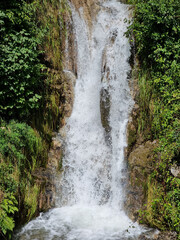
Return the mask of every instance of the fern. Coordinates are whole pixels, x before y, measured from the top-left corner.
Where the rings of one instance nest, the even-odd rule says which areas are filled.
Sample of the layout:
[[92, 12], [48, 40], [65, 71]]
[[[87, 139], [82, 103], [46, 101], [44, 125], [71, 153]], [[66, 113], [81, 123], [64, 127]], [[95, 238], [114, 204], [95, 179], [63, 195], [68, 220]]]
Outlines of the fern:
[[4, 235], [8, 234], [9, 236], [9, 238], [11, 238], [11, 234], [15, 226], [15, 223], [13, 217], [14, 213], [18, 211], [17, 205], [17, 201], [15, 197], [11, 194], [6, 194], [0, 205], [0, 235]]

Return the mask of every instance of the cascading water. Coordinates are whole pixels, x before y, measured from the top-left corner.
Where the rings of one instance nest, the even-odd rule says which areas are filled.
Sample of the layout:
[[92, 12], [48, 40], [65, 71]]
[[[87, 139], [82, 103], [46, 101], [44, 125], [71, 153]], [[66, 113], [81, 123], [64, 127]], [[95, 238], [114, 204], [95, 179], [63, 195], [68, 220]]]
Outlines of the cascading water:
[[[83, 9], [78, 13], [72, 8], [72, 12], [78, 51], [78, 75], [75, 88], [75, 97], [72, 115], [68, 120], [66, 126], [65, 153], [63, 163], [63, 174], [60, 181], [60, 195], [57, 200], [57, 207], [35, 219], [25, 226], [16, 237], [16, 239], [36, 240], [34, 239], [51, 240], [59, 239], [66, 240], [105, 240], [136, 239], [142, 230], [127, 217], [123, 209], [124, 194], [123, 189], [124, 175], [124, 149], [126, 145], [126, 128], [129, 111], [132, 105], [132, 101], [128, 84], [127, 75], [130, 69], [128, 62], [130, 54], [130, 47], [127, 38], [124, 36], [127, 26], [124, 20], [129, 15], [128, 6], [116, 1], [103, 1], [98, 14], [91, 31], [88, 28], [83, 16]], [[110, 130], [107, 142], [105, 130], [102, 125], [100, 103], [102, 90], [108, 94], [110, 108], [108, 122]]]

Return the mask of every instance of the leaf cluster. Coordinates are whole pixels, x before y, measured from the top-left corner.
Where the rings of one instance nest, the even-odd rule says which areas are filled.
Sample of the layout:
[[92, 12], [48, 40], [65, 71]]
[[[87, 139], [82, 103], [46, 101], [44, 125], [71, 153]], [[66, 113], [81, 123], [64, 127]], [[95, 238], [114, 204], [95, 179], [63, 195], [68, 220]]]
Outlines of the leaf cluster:
[[179, 61], [180, 49], [180, 9], [179, 0], [134, 0], [135, 8], [133, 21], [127, 33], [127, 34], [135, 39], [135, 43], [136, 53], [138, 57], [140, 70], [139, 81], [140, 94], [138, 99], [140, 108], [140, 121], [139, 119], [141, 134], [145, 134], [146, 130], [148, 129], [151, 140], [159, 139], [159, 148], [156, 149], [157, 154], [154, 164], [154, 171], [151, 176], [152, 187], [149, 183], [148, 190], [151, 196], [145, 211], [142, 214], [147, 223], [163, 230], [169, 229], [179, 232], [180, 220], [179, 216], [180, 212], [180, 181], [172, 175], [170, 169], [173, 164], [179, 165], [180, 153], [180, 89], [180, 65]]
[[3, 200], [0, 204], [0, 236], [7, 236], [8, 234], [8, 238], [11, 239], [11, 233], [15, 225], [15, 223], [13, 217], [14, 213], [18, 211], [17, 205], [17, 201], [15, 197], [11, 194], [6, 194]]
[[31, 127], [24, 123], [18, 123], [14, 121], [12, 121], [7, 125], [5, 126], [0, 128], [0, 153], [5, 162], [9, 164], [17, 165], [19, 170], [21, 174], [24, 174], [24, 169], [31, 171], [34, 168], [33, 163], [34, 159], [38, 160], [39, 164], [42, 163], [44, 155], [43, 152], [43, 143], [40, 137]]
[[[141, 63], [141, 67], [145, 69], [151, 69], [152, 78], [151, 83], [157, 92], [161, 94], [163, 98], [166, 102], [171, 101], [171, 96], [177, 100], [177, 95], [179, 96], [178, 88], [180, 83], [179, 79], [180, 75], [180, 66], [179, 62], [180, 48], [180, 8], [178, 0], [170, 0], [172, 1], [164, 0], [144, 0], [138, 2], [135, 6], [135, 11], [134, 20], [131, 26], [129, 27], [128, 34], [133, 34], [135, 38], [136, 42], [136, 52]], [[170, 90], [174, 93], [169, 95]]]
[[31, 174], [37, 167], [41, 166], [41, 167], [45, 166], [46, 161], [47, 157], [44, 143], [38, 133], [25, 123], [21, 123], [12, 121], [8, 124], [5, 122], [1, 122], [0, 133], [0, 237], [4, 235], [10, 239], [11, 234], [13, 229], [15, 225], [14, 218], [15, 218], [14, 213], [19, 211], [16, 207], [18, 199], [18, 206], [20, 209], [26, 195], [26, 187], [35, 185], [32, 179]]
[[38, 32], [37, 27], [32, 19], [33, 15], [33, 4], [28, 4], [22, 1], [8, 1], [13, 4], [5, 4], [0, 7], [0, 54], [1, 58], [0, 65], [0, 114], [7, 119], [14, 118], [26, 118], [32, 111], [34, 109], [38, 108], [42, 97], [42, 87], [43, 89], [42, 73], [43, 65], [40, 64], [39, 57], [40, 52], [38, 49], [38, 44], [40, 44], [40, 38], [36, 37]]

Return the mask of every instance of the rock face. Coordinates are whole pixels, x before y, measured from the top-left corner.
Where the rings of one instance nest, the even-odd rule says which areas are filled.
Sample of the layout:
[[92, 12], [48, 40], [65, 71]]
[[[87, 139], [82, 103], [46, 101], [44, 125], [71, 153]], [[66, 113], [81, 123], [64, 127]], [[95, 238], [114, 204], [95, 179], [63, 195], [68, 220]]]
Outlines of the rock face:
[[101, 92], [100, 103], [101, 119], [102, 126], [103, 126], [105, 130], [106, 136], [105, 135], [106, 141], [109, 145], [111, 141], [111, 136], [110, 131], [111, 133], [111, 128], [109, 122], [110, 106], [111, 102], [110, 104], [110, 95], [107, 89], [102, 89]]
[[63, 47], [63, 57], [62, 55], [63, 61], [63, 69], [73, 72], [76, 76], [77, 74], [77, 48], [76, 44], [74, 31], [73, 26], [72, 17], [70, 12], [68, 12], [64, 17], [64, 21], [66, 25], [66, 36], [64, 39], [62, 49]]
[[65, 96], [66, 102], [65, 100], [64, 107], [64, 116], [66, 117], [70, 117], [72, 111], [74, 99], [74, 88], [76, 81], [76, 77], [73, 72], [69, 71], [64, 71], [64, 84], [62, 94], [66, 95]]
[[162, 232], [158, 234], [157, 233], [157, 237], [156, 235], [154, 239], [157, 240], [176, 240], [177, 238], [177, 233], [175, 232]]
[[56, 137], [57, 138], [53, 138], [52, 144], [52, 148], [50, 150], [48, 157], [48, 163], [46, 168], [42, 168], [36, 169], [33, 174], [32, 174], [35, 180], [36, 185], [40, 187], [40, 191], [38, 201], [38, 210], [39, 212], [46, 211], [51, 208], [55, 206], [55, 191], [56, 193], [55, 180], [56, 172], [61, 168], [62, 154], [63, 154], [62, 145], [58, 138]]
[[175, 232], [158, 232], [154, 234], [152, 234], [154, 235], [150, 237], [150, 236], [147, 235], [149, 234], [143, 234], [137, 239], [142, 240], [176, 240], [177, 238], [177, 233]]
[[[145, 138], [138, 130], [138, 122], [141, 115], [140, 112], [140, 108], [138, 105], [138, 101], [139, 91], [137, 75], [136, 70], [136, 66], [134, 66], [134, 71], [132, 79], [129, 83], [131, 90], [131, 94], [133, 99], [135, 103], [130, 116], [127, 128], [127, 138], [128, 146], [125, 151], [125, 155], [127, 159], [128, 168], [129, 176], [127, 187], [127, 196], [125, 206], [127, 213], [132, 220], [136, 221], [140, 221], [139, 210], [147, 210], [148, 204], [152, 201], [148, 194], [151, 194], [150, 176], [154, 169], [154, 159], [157, 159], [157, 156], [154, 151], [158, 146], [159, 143], [158, 140], [153, 141], [147, 140], [147, 135]], [[178, 239], [177, 232], [164, 232], [156, 231], [152, 234], [147, 232], [141, 235], [138, 239], [141, 240], [174, 240]], [[176, 165], [173, 165], [170, 170], [172, 175], [176, 177], [180, 177], [180, 167]], [[149, 129], [144, 130], [148, 132], [149, 132]], [[135, 64], [137, 63], [134, 59]]]
[[[52, 146], [48, 155], [48, 161], [47, 168], [41, 168], [35, 171], [33, 175], [36, 180], [36, 184], [41, 185], [40, 189], [41, 189], [39, 196], [39, 211], [44, 211], [55, 206], [55, 180], [56, 172], [61, 169], [62, 163], [63, 151], [63, 147], [61, 141], [59, 140], [58, 133], [55, 133], [56, 137], [54, 137], [52, 142]], [[60, 111], [62, 116], [61, 123], [61, 130], [65, 124], [66, 120], [71, 114], [73, 105], [74, 97], [74, 87], [76, 80], [75, 74], [70, 71], [64, 71], [62, 76], [62, 80], [60, 84], [55, 87], [60, 91], [61, 100]]]
[[[127, 160], [129, 176], [127, 191], [127, 197], [125, 207], [130, 218], [135, 221], [139, 221], [139, 210], [144, 208], [144, 206], [147, 202], [147, 189], [149, 177], [153, 170], [154, 149], [159, 145], [157, 141], [152, 142], [143, 138], [143, 136], [139, 133], [138, 128], [138, 122], [140, 115], [140, 109], [137, 103], [138, 95], [139, 95], [138, 80], [134, 77], [130, 82], [129, 86], [130, 84], [131, 94], [133, 99], [135, 103], [130, 115], [128, 124], [127, 129], [127, 138], [128, 146], [125, 152]], [[146, 237], [141, 239], [147, 239]], [[135, 75], [137, 73], [132, 73]]]
[[100, 1], [98, 0], [71, 0], [72, 4], [73, 4], [77, 11], [79, 11], [80, 8], [83, 7], [83, 11], [85, 18], [85, 19], [87, 22], [89, 27], [91, 28], [92, 24], [92, 20], [95, 19], [96, 16], [98, 11], [99, 11], [99, 7]]
[[[66, 32], [66, 39], [63, 40], [63, 48], [62, 46], [63, 52], [63, 68], [72, 72], [76, 75], [77, 75], [77, 48], [75, 38], [71, 13], [70, 12], [65, 14], [64, 17], [64, 23], [65, 21], [67, 31]], [[99, 0], [69, 0], [78, 12], [82, 10], [83, 10], [84, 18], [88, 25], [91, 30], [92, 24], [92, 22], [95, 18], [99, 10]]]
[[148, 141], [136, 147], [130, 154], [128, 158], [129, 172], [129, 185], [126, 204], [126, 207], [131, 219], [136, 220], [134, 221], [138, 220], [138, 210], [141, 209], [146, 202], [146, 192], [148, 177], [153, 170], [152, 166], [153, 164], [153, 152], [156, 146], [157, 146], [157, 142], [156, 141], [152, 142]]

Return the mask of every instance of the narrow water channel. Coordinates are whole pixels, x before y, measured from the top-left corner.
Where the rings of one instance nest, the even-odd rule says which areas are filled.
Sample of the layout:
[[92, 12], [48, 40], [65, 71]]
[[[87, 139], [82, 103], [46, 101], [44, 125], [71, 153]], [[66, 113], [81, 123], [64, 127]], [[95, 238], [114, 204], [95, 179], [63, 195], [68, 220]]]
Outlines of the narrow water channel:
[[[126, 146], [126, 127], [128, 120], [128, 116], [133, 103], [130, 95], [130, 91], [127, 78], [130, 67], [128, 61], [130, 54], [130, 48], [128, 40], [123, 34], [127, 29], [127, 24], [124, 20], [129, 18], [129, 13], [128, 6], [117, 1], [103, 1], [100, 5], [100, 10], [94, 22], [91, 31], [88, 27], [83, 15], [83, 9], [80, 10], [80, 14], [74, 10], [72, 5], [72, 12], [74, 28], [77, 45], [77, 73], [78, 75], [75, 87], [75, 97], [72, 115], [68, 120], [66, 126], [65, 154], [63, 161], [63, 173], [59, 186], [61, 190], [58, 196], [55, 208], [35, 219], [22, 228], [15, 239], [24, 240], [114, 240], [137, 239], [142, 230], [138, 224], [132, 222], [125, 213], [123, 206], [125, 199], [125, 194], [124, 190], [125, 186], [126, 174], [124, 160], [124, 149]], [[107, 110], [106, 119], [106, 126], [104, 126], [101, 112]], [[103, 111], [102, 107], [107, 108]]]

